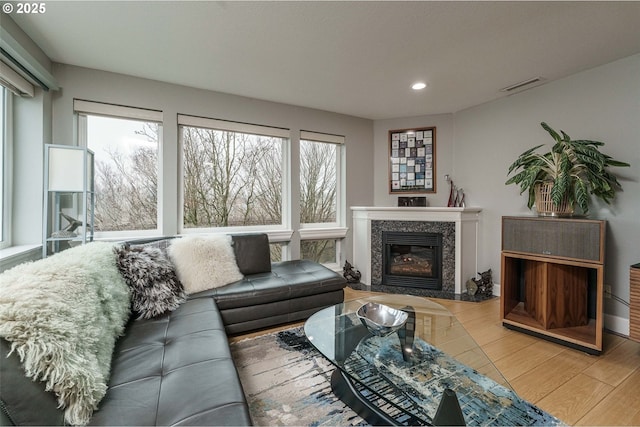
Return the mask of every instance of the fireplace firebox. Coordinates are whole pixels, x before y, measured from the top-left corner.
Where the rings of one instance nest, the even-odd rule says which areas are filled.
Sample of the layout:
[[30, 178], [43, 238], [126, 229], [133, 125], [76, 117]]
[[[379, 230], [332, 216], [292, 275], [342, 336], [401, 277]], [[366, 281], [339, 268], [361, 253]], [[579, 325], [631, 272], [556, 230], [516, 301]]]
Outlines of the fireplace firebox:
[[412, 287], [435, 290], [442, 290], [442, 234], [425, 232], [390, 232], [384, 231], [382, 236], [383, 250], [383, 285]]

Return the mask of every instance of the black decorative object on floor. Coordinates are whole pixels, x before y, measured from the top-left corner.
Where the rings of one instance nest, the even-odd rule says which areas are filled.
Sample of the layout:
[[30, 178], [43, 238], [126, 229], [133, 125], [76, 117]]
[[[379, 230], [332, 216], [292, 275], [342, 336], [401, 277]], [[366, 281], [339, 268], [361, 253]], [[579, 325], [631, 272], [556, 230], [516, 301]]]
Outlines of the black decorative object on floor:
[[361, 278], [361, 272], [353, 268], [353, 266], [347, 261], [345, 261], [345, 264], [343, 268], [343, 276], [347, 281], [349, 283], [359, 283]]

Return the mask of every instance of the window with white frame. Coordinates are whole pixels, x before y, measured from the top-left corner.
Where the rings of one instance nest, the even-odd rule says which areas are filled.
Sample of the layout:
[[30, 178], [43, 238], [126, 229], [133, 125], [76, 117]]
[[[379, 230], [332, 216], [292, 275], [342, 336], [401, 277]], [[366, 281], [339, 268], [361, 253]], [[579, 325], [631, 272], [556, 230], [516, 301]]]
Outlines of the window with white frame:
[[74, 108], [78, 116], [78, 136], [80, 145], [88, 147], [95, 153], [95, 234], [104, 233], [114, 235], [158, 230], [158, 177], [159, 151], [162, 141], [162, 112], [79, 100], [74, 100]]
[[310, 259], [325, 264], [339, 263], [340, 240], [345, 237], [343, 190], [344, 183], [342, 178], [344, 141], [344, 137], [335, 135], [306, 131], [300, 131], [300, 190], [301, 258]]
[[24, 78], [24, 74], [17, 65], [8, 66], [6, 62], [0, 61], [0, 137], [1, 141], [0, 152], [0, 191], [1, 195], [0, 218], [0, 249], [10, 247], [15, 236], [12, 229], [15, 224], [12, 219], [13, 189], [13, 180], [14, 162], [13, 151], [15, 143], [13, 134], [14, 112], [14, 100], [20, 98], [33, 98], [35, 93], [33, 85]]
[[339, 240], [333, 239], [323, 239], [319, 240], [302, 240], [300, 244], [301, 254], [301, 258], [315, 261], [322, 264], [336, 264], [338, 261], [338, 252]]
[[0, 250], [11, 245], [11, 218], [10, 214], [11, 198], [11, 189], [9, 189], [11, 165], [11, 150], [10, 123], [12, 100], [12, 96], [9, 90], [0, 85], [0, 136], [1, 140], [0, 155], [0, 188], [1, 196], [0, 219]]
[[287, 202], [285, 195], [286, 176], [285, 157], [288, 152], [287, 146], [289, 131], [284, 129], [182, 115], [178, 116], [182, 162], [182, 230], [221, 227], [282, 227], [285, 222], [285, 206]]

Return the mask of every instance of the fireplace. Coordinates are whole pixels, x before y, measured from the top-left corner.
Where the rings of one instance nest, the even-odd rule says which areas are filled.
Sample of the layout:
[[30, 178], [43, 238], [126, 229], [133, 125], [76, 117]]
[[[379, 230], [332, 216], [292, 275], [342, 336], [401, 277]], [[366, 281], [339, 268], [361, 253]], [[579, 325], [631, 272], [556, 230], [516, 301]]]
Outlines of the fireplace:
[[442, 234], [426, 232], [406, 232], [384, 231], [382, 234], [383, 254], [382, 267], [382, 281], [384, 285], [391, 286], [413, 287], [434, 290], [442, 290]]
[[[471, 277], [475, 277], [480, 268], [478, 262], [479, 228], [481, 208], [399, 207], [352, 207], [353, 215], [353, 264], [362, 273], [361, 282], [368, 290], [392, 293], [401, 293], [439, 298], [453, 298], [463, 293], [464, 283]], [[442, 259], [441, 272], [442, 280], [442, 290], [394, 286], [386, 286], [383, 282], [383, 253], [382, 232], [438, 233], [442, 235]]]

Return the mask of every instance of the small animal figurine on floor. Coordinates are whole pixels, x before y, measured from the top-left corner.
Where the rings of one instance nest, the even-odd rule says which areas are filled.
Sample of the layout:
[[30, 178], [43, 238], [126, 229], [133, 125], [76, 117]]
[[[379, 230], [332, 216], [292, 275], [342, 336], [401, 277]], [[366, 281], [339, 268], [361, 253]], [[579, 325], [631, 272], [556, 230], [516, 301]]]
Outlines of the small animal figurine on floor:
[[467, 292], [470, 295], [488, 296], [492, 296], [492, 288], [493, 286], [491, 269], [484, 272], [478, 272], [480, 279], [471, 278], [466, 282]]
[[357, 270], [355, 270], [351, 264], [347, 261], [345, 261], [345, 264], [343, 268], [343, 275], [345, 279], [346, 279], [348, 283], [359, 283], [361, 278], [361, 273]]
[[474, 295], [477, 293], [478, 289], [478, 285], [475, 278], [471, 278], [466, 282], [467, 294], [470, 295]]
[[491, 269], [486, 271], [477, 273], [481, 276], [479, 281], [475, 281], [478, 283], [478, 294], [485, 296], [491, 296], [492, 294], [493, 281], [492, 280], [492, 273]]

